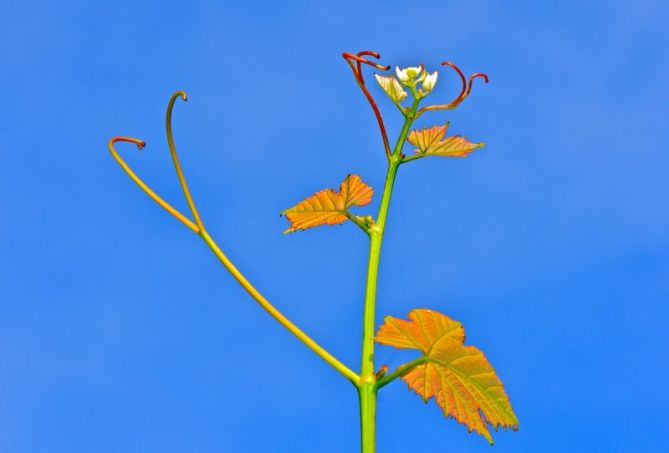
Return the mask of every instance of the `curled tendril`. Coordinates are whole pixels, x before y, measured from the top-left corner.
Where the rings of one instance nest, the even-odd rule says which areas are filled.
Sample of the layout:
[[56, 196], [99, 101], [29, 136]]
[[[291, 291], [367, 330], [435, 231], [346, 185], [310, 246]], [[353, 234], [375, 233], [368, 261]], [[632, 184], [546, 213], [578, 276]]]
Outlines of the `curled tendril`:
[[364, 63], [373, 67], [377, 69], [386, 71], [390, 69], [390, 66], [384, 66], [361, 57], [366, 56], [370, 56], [376, 59], [380, 59], [380, 54], [377, 52], [369, 50], [364, 50], [359, 52], [358, 52], [356, 56], [351, 55], [356, 61], [357, 76], [362, 82], [364, 85], [364, 77], [362, 71], [362, 64]]
[[450, 67], [456, 72], [461, 82], [461, 90], [454, 100], [446, 104], [433, 105], [421, 108], [416, 114], [416, 118], [426, 111], [437, 110], [447, 110], [456, 108], [471, 92], [474, 79], [479, 78], [483, 78], [486, 84], [490, 81], [486, 73], [474, 73], [467, 79], [464, 74], [457, 65], [449, 61], [444, 61], [440, 65]]
[[461, 90], [459, 94], [451, 103], [447, 104], [448, 106], [453, 105], [453, 107], [457, 106], [467, 95], [467, 82], [464, 74], [457, 65], [449, 61], [445, 61], [440, 64], [443, 66], [447, 66], [455, 70], [461, 80], [462, 85]]
[[140, 150], [145, 146], [145, 142], [136, 138], [126, 137], [114, 137], [108, 142], [108, 147], [112, 155], [117, 162], [128, 175], [147, 195], [191, 230], [197, 234], [201, 234], [204, 230], [204, 226], [199, 215], [192, 198], [177, 155], [173, 139], [171, 122], [173, 106], [177, 99], [180, 98], [186, 101], [187, 97], [186, 93], [182, 91], [178, 91], [172, 95], [168, 104], [166, 116], [166, 130], [168, 143], [172, 160], [183, 192], [195, 221], [194, 223], [153, 191], [129, 166], [120, 156], [113, 145], [118, 142], [127, 142], [136, 144]]
[[471, 91], [474, 79], [478, 78], [482, 78], [486, 84], [489, 83], [489, 79], [486, 73], [476, 73], [472, 74], [469, 78], [466, 94], [469, 95]]
[[391, 155], [390, 147], [384, 122], [379, 109], [373, 97], [366, 86], [362, 70], [362, 64], [368, 65], [377, 69], [385, 71], [390, 69], [390, 66], [384, 66], [363, 57], [369, 56], [379, 60], [380, 54], [377, 52], [369, 50], [364, 50], [354, 54], [345, 51], [342, 55], [349, 65], [359, 86], [363, 92], [371, 107], [374, 112], [382, 137], [385, 153], [389, 159]]
[[119, 136], [111, 139], [107, 145], [113, 157], [130, 178], [153, 200], [195, 233], [200, 233], [200, 228], [157, 194], [140, 178], [136, 174], [120, 156], [113, 145], [118, 142], [125, 142], [137, 144], [138, 149], [144, 148], [145, 142], [136, 138]]
[[365, 50], [359, 52], [355, 55], [345, 51], [342, 55], [350, 64], [352, 64], [351, 60], [355, 60], [358, 64], [357, 69], [359, 69], [361, 64], [366, 64], [380, 70], [389, 70], [391, 66], [384, 66], [362, 57], [366, 56], [370, 56], [376, 59], [380, 59], [380, 54], [377, 52], [369, 50]]
[[204, 227], [198, 212], [196, 208], [181, 167], [174, 142], [172, 130], [172, 112], [174, 104], [179, 97], [184, 101], [187, 101], [187, 94], [183, 91], [177, 91], [170, 98], [166, 114], [166, 134], [171, 157], [183, 192], [196, 223], [200, 229], [204, 229]]

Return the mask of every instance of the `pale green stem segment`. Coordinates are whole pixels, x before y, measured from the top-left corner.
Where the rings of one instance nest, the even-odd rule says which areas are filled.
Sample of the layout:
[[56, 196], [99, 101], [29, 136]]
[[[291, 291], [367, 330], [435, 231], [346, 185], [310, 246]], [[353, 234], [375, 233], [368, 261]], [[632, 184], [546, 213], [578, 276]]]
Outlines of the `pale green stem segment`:
[[362, 360], [361, 365], [359, 392], [361, 420], [361, 447], [362, 453], [375, 453], [375, 421], [378, 384], [375, 373], [374, 354], [375, 310], [378, 272], [382, 242], [395, 179], [401, 160], [401, 152], [414, 119], [419, 100], [415, 98], [412, 107], [405, 115], [405, 120], [394, 150], [388, 160], [388, 169], [376, 224], [370, 228], [370, 248], [363, 320]]
[[222, 264], [257, 303], [285, 328], [358, 388], [360, 384], [360, 376], [349, 368], [327, 351], [287, 318], [268, 301], [246, 278], [227, 257], [216, 243], [209, 235], [205, 228], [191, 196], [187, 183], [179, 162], [172, 136], [171, 119], [172, 107], [178, 96], [186, 101], [186, 93], [180, 91], [172, 95], [169, 102], [166, 118], [167, 137], [171, 155], [184, 195], [196, 222], [193, 222], [159, 196], [137, 176], [114, 149], [114, 142], [128, 142], [136, 144], [140, 148], [144, 146], [144, 142], [135, 138], [125, 137], [116, 137], [111, 139], [108, 146], [113, 157], [136, 184], [153, 200], [202, 238]]

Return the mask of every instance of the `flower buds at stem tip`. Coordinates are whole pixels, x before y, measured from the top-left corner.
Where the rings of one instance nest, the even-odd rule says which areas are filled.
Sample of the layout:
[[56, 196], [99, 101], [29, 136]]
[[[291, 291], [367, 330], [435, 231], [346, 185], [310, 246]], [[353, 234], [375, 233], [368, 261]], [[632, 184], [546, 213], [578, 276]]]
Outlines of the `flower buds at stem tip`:
[[426, 75], [424, 79], [422, 84], [422, 88], [425, 90], [426, 94], [430, 92], [434, 87], [437, 81], [438, 77], [438, 72], [435, 70], [432, 74]]
[[415, 80], [421, 73], [423, 69], [422, 65], [417, 67], [408, 67], [404, 69], [400, 69], [399, 67], [396, 67], [396, 72], [397, 76], [402, 83], [406, 85], [413, 84]]

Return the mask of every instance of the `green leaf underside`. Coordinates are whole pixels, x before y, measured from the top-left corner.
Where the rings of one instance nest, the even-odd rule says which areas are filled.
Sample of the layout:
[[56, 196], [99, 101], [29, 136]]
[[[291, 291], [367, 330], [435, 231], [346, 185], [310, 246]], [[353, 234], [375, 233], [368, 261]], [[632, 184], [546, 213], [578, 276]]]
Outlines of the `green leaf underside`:
[[373, 195], [373, 189], [362, 181], [358, 175], [348, 175], [341, 184], [339, 192], [332, 189], [325, 189], [314, 194], [296, 205], [282, 212], [290, 222], [290, 227], [283, 233], [289, 233], [298, 230], [303, 230], [322, 225], [334, 225], [344, 223], [349, 217], [348, 209], [352, 206], [363, 206], [370, 203]]
[[448, 123], [442, 126], [435, 126], [418, 130], [414, 130], [407, 136], [407, 141], [419, 149], [414, 150], [418, 154], [452, 157], [465, 157], [470, 154], [473, 150], [483, 147], [485, 143], [473, 143], [461, 136], [451, 136], [444, 138], [449, 125]]
[[445, 417], [451, 417], [484, 437], [492, 444], [493, 440], [488, 427], [518, 429], [518, 422], [503, 386], [494, 369], [480, 350], [473, 346], [464, 346], [464, 329], [460, 323], [440, 313], [425, 309], [414, 309], [409, 314], [409, 321], [390, 317], [386, 317], [376, 336], [378, 343], [405, 349], [416, 349], [421, 351], [427, 360], [401, 377], [426, 403], [431, 397], [440, 406]]

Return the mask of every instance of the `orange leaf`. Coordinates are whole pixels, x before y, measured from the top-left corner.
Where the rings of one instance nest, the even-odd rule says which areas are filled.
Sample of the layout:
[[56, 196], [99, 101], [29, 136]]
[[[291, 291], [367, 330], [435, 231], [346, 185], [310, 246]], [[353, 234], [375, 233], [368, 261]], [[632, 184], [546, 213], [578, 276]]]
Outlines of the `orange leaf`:
[[338, 193], [331, 189], [326, 189], [316, 193], [296, 205], [282, 212], [292, 224], [284, 233], [289, 233], [300, 229], [304, 230], [315, 226], [340, 224], [346, 221], [351, 215], [347, 209], [352, 206], [363, 206], [370, 203], [373, 193], [373, 189], [362, 181], [358, 175], [348, 175], [342, 183]]
[[484, 146], [484, 143], [473, 143], [461, 136], [450, 136], [443, 139], [449, 125], [448, 123], [442, 126], [434, 126], [430, 128], [425, 128], [421, 130], [413, 130], [408, 136], [406, 140], [418, 148], [415, 152], [420, 154], [453, 157], [465, 157], [470, 154], [473, 150]]
[[426, 401], [433, 397], [446, 417], [451, 417], [483, 436], [492, 444], [493, 442], [488, 426], [517, 429], [518, 422], [502, 384], [491, 365], [480, 350], [472, 346], [464, 346], [464, 328], [460, 323], [440, 313], [425, 309], [414, 309], [409, 314], [409, 321], [387, 316], [375, 337], [378, 343], [406, 349], [419, 349], [427, 360], [401, 377], [408, 385]]

